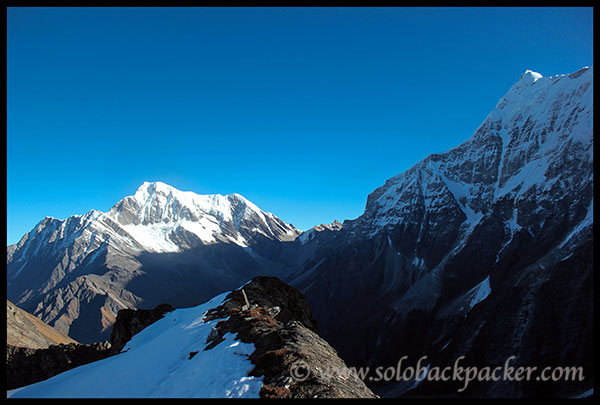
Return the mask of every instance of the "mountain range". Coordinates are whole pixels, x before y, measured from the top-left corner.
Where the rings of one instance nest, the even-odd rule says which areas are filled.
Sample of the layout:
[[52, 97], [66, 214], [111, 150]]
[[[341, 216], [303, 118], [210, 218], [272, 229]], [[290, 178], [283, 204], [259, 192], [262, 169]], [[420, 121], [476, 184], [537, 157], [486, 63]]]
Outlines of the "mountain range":
[[[533, 382], [474, 382], [461, 396], [504, 396], [575, 395], [592, 387], [593, 238], [593, 67], [585, 67], [571, 74], [546, 77], [529, 70], [522, 74], [470, 138], [447, 152], [430, 155], [406, 171], [391, 178], [368, 196], [364, 213], [356, 219], [316, 227], [303, 233], [237, 194], [204, 196], [180, 191], [160, 182], [144, 183], [133, 196], [125, 197], [106, 213], [95, 211], [61, 220], [46, 217], [16, 245], [7, 246], [7, 298], [80, 343], [107, 338], [120, 308], [151, 308], [165, 301], [177, 308], [196, 306], [218, 294], [235, 288], [257, 275], [275, 275], [305, 293], [322, 335], [350, 366], [393, 366], [404, 355], [415, 361], [426, 355], [430, 365], [447, 365], [462, 355], [471, 366], [501, 365], [514, 354], [516, 365], [582, 366], [588, 380], [553, 384]], [[417, 386], [403, 382], [373, 384], [373, 390], [383, 396], [455, 395], [458, 383], [423, 382]]]

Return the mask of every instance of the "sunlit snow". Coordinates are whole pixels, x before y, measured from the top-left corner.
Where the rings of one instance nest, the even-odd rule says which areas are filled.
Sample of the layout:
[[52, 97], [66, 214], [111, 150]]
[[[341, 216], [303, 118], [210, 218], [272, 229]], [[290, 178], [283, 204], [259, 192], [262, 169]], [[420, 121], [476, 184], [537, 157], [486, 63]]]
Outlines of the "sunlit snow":
[[[125, 397], [169, 397], [173, 398], [194, 397], [258, 397], [262, 382], [262, 377], [247, 376], [253, 366], [248, 357], [255, 349], [253, 344], [246, 344], [235, 340], [232, 334], [225, 334], [225, 340], [212, 349], [204, 351], [206, 339], [212, 327], [220, 320], [202, 321], [206, 311], [219, 305], [228, 293], [224, 293], [197, 307], [176, 310], [166, 314], [164, 318], [151, 325], [133, 337], [120, 354], [70, 370], [38, 383], [8, 392], [6, 396], [15, 398], [98, 397], [106, 398]], [[190, 359], [190, 352], [199, 352]]]

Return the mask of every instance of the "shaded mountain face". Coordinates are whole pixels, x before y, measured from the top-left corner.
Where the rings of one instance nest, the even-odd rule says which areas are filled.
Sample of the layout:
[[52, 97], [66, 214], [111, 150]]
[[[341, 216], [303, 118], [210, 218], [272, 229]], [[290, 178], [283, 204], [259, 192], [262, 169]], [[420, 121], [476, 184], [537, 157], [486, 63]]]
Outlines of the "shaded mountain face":
[[60, 331], [84, 343], [107, 339], [118, 310], [124, 308], [151, 308], [166, 301], [178, 307], [197, 305], [220, 292], [232, 289], [258, 274], [268, 274], [281, 266], [277, 257], [281, 242], [295, 239], [300, 231], [269, 213], [264, 212], [240, 195], [202, 195], [180, 191], [163, 183], [143, 183], [134, 195], [124, 198], [106, 213], [93, 210], [83, 216], [73, 216], [64, 220], [45, 218], [17, 244], [7, 248], [7, 286], [8, 298]]
[[297, 239], [300, 243], [304, 244], [308, 241], [313, 239], [317, 234], [324, 232], [328, 233], [329, 232], [334, 232], [338, 231], [342, 229], [343, 225], [336, 220], [330, 224], [325, 224], [317, 225], [310, 229], [300, 235]]
[[[350, 365], [393, 366], [405, 354], [415, 364], [423, 355], [431, 365], [445, 366], [464, 354], [465, 365], [492, 366], [502, 364], [511, 356], [516, 354], [515, 365], [540, 366], [583, 366], [588, 379], [582, 382], [545, 384], [510, 382], [473, 384], [459, 395], [486, 396], [572, 395], [592, 386], [592, 313], [593, 135], [592, 68], [585, 68], [572, 74], [546, 78], [528, 70], [500, 101], [471, 138], [448, 152], [432, 155], [395, 177], [369, 195], [364, 213], [355, 220], [345, 221], [340, 231], [319, 233], [305, 243], [306, 260], [289, 282], [305, 293], [324, 336]], [[459, 385], [423, 382], [407, 395], [455, 395]], [[412, 384], [391, 384], [378, 388], [383, 395], [402, 395]]]
[[[119, 311], [112, 347], [119, 347], [120, 353], [69, 371], [64, 372], [46, 380], [6, 393], [10, 397], [34, 398], [67, 397], [107, 398], [114, 397], [201, 397], [321, 398], [344, 397], [376, 397], [357, 376], [353, 375], [329, 344], [319, 337], [310, 309], [301, 293], [275, 277], [256, 277], [239, 289], [220, 295], [197, 307], [178, 309], [162, 306], [153, 311], [133, 310]], [[317, 374], [299, 374], [292, 371], [295, 364], [302, 364], [306, 371], [334, 370], [338, 373], [326, 380]]]
[[46, 324], [39, 319], [16, 306], [11, 302], [7, 300], [7, 345], [24, 348], [38, 349], [60, 344], [77, 343], [77, 342]]

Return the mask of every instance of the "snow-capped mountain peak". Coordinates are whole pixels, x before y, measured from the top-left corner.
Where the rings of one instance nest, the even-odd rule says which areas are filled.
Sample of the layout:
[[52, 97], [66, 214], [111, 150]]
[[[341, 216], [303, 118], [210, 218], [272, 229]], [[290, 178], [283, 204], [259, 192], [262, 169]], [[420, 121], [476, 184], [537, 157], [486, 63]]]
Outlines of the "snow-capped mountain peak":
[[[92, 260], [104, 249], [135, 254], [142, 252], [178, 252], [200, 245], [219, 243], [232, 243], [242, 247], [251, 246], [259, 237], [274, 240], [292, 240], [301, 232], [272, 214], [263, 211], [239, 194], [221, 195], [202, 195], [187, 191], [181, 191], [162, 182], [144, 182], [133, 195], [124, 198], [118, 202], [106, 213], [94, 209], [83, 215], [74, 215], [64, 220], [47, 217], [42, 220], [15, 245], [7, 248], [7, 259], [9, 266], [9, 281], [18, 276], [35, 255], [77, 255], [66, 261], [66, 267], [60, 271], [70, 271], [86, 260]], [[13, 272], [12, 263], [20, 265]]]
[[[7, 280], [11, 300], [66, 334], [74, 324], [79, 323], [80, 305], [94, 296], [105, 303], [98, 315], [102, 318], [100, 332], [92, 321], [86, 324], [87, 330], [78, 336], [81, 342], [108, 330], [118, 309], [135, 306], [140, 300], [141, 289], [156, 295], [156, 288], [146, 284], [134, 285], [131, 292], [126, 286], [136, 277], [143, 277], [149, 284], [157, 283], [166, 268], [177, 274], [178, 286], [196, 285], [196, 292], [189, 296], [183, 294], [170, 300], [187, 305], [214, 291], [218, 279], [224, 286], [233, 284], [257, 271], [259, 265], [276, 266], [265, 257], [280, 242], [294, 240], [301, 232], [272, 214], [262, 210], [239, 194], [219, 195], [204, 195], [179, 190], [162, 182], [145, 182], [132, 194], [120, 200], [107, 212], [93, 210], [83, 215], [75, 215], [63, 220], [48, 217], [42, 220], [15, 245], [7, 247]], [[42, 303], [42, 300], [53, 300], [48, 295], [61, 296], [54, 304]], [[159, 274], [146, 275], [155, 269]]]
[[[590, 66], [569, 74], [545, 77], [528, 70], [508, 91], [472, 136], [454, 148], [430, 155], [401, 174], [392, 177], [369, 195], [364, 213], [358, 219], [345, 221], [341, 231], [317, 240], [316, 252], [293, 280], [310, 301], [321, 325], [326, 325], [328, 339], [340, 346], [340, 353], [355, 364], [384, 364], [402, 354], [418, 357], [424, 353], [431, 356], [431, 364], [449, 364], [460, 355], [475, 358], [491, 353], [490, 362], [516, 354], [525, 363], [533, 359], [544, 359], [545, 364], [559, 364], [567, 359], [573, 364], [581, 364], [592, 375], [591, 351], [594, 343], [590, 328], [593, 310], [593, 160], [593, 70]], [[469, 394], [519, 396], [548, 395], [549, 385], [524, 385], [520, 388], [483, 384]], [[416, 387], [409, 396], [437, 395], [438, 384], [432, 381]], [[558, 397], [592, 388], [591, 379], [578, 385], [557, 387]], [[401, 395], [407, 389], [402, 382], [383, 394]], [[453, 396], [457, 390], [449, 386], [439, 393]], [[552, 335], [552, 343], [544, 339]]]
[[[405, 172], [393, 177], [368, 197], [366, 211], [355, 224], [372, 224], [374, 233], [387, 224], [397, 224], [418, 211], [420, 216], [442, 215], [443, 209], [458, 208], [464, 213], [463, 220], [467, 226], [473, 225], [487, 213], [493, 203], [508, 196], [514, 199], [526, 193], [554, 191], [557, 184], [564, 189], [565, 168], [559, 167], [566, 163], [588, 165], [592, 158], [593, 67], [585, 67], [575, 72], [549, 77], [527, 70], [500, 100], [495, 108], [471, 137], [460, 145], [444, 153], [431, 155]], [[572, 177], [573, 187], [585, 179]], [[587, 170], [573, 169], [573, 173], [592, 173]], [[580, 156], [575, 162], [568, 156]]]
[[238, 194], [220, 195], [221, 194], [203, 195], [188, 191], [182, 191], [161, 182], [144, 182], [132, 196], [125, 197], [112, 207], [106, 216], [114, 221], [129, 234], [147, 251], [177, 251], [197, 242], [205, 244], [219, 241], [228, 241], [243, 246], [249, 246], [252, 235], [258, 233], [270, 238], [286, 240], [294, 238], [299, 232], [292, 226], [283, 222], [270, 213], [263, 212], [257, 206]]
[[520, 77], [519, 81], [530, 82], [534, 82], [539, 79], [543, 77], [540, 73], [535, 72], [531, 70], [526, 70]]

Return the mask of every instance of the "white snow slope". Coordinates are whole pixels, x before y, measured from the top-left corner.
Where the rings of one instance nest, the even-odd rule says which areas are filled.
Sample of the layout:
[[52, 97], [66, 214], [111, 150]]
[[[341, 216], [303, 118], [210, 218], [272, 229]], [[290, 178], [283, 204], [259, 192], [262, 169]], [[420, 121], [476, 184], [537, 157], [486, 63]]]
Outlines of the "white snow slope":
[[[175, 310], [134, 336], [120, 354], [67, 371], [41, 382], [6, 392], [8, 398], [107, 398], [126, 397], [149, 398], [153, 397], [172, 398], [182, 398], [199, 397], [204, 398], [259, 397], [263, 377], [247, 376], [253, 366], [248, 357], [255, 349], [253, 344], [246, 344], [236, 340], [232, 334], [225, 334], [225, 340], [210, 350], [203, 351], [208, 334], [219, 319], [204, 322], [203, 318], [207, 311], [220, 305], [228, 293], [224, 293], [197, 307]], [[190, 359], [190, 352], [199, 352]]]

